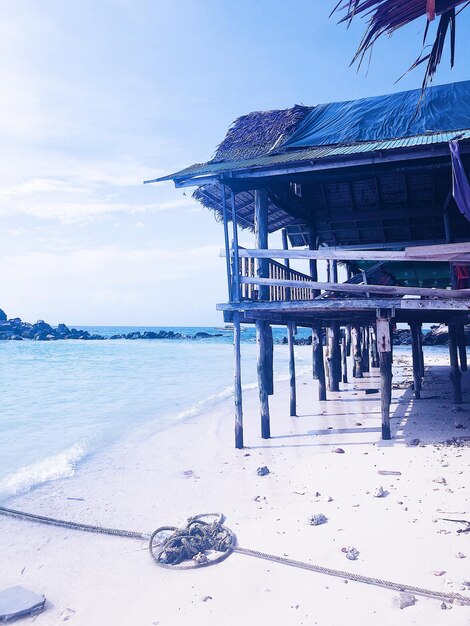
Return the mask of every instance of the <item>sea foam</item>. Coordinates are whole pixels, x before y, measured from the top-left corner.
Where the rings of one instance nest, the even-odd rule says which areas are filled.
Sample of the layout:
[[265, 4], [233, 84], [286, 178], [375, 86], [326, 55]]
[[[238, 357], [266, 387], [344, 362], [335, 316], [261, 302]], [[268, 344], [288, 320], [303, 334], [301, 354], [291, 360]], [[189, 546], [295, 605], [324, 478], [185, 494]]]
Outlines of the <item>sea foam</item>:
[[82, 444], [76, 444], [58, 454], [47, 457], [37, 462], [23, 467], [17, 471], [3, 478], [0, 482], [0, 497], [12, 496], [22, 493], [47, 482], [61, 478], [67, 478], [73, 476], [78, 463], [85, 455], [85, 446]]

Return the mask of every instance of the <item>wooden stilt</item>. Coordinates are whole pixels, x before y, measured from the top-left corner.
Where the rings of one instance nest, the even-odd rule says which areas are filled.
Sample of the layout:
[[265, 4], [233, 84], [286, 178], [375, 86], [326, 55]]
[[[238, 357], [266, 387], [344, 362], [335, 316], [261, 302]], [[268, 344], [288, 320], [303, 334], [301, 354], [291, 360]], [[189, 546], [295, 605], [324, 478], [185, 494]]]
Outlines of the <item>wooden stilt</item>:
[[272, 327], [267, 321], [266, 323], [266, 339], [267, 343], [266, 360], [266, 383], [267, 387], [268, 395], [273, 395], [274, 391], [274, 345]]
[[377, 349], [377, 339], [375, 326], [370, 327], [370, 341], [371, 363], [371, 368], [379, 368], [379, 357]]
[[233, 315], [234, 341], [234, 359], [235, 363], [234, 372], [234, 390], [235, 412], [235, 445], [237, 449], [242, 449], [244, 444], [243, 441], [243, 420], [242, 397], [241, 370], [241, 358], [240, 335], [240, 329], [239, 312], [234, 312]]
[[461, 386], [461, 373], [459, 367], [458, 361], [457, 338], [457, 330], [455, 324], [448, 324], [449, 338], [450, 372], [450, 378], [453, 389], [453, 400], [454, 404], [460, 404], [463, 402]]
[[338, 338], [337, 322], [334, 322], [327, 327], [327, 340], [328, 350], [327, 354], [328, 382], [328, 387], [329, 391], [339, 391], [338, 361], [340, 362]]
[[270, 419], [267, 382], [265, 363], [266, 363], [266, 354], [268, 350], [267, 325], [262, 319], [256, 322], [256, 334], [258, 349], [257, 369], [260, 405], [261, 421], [261, 434], [263, 438], [270, 438]]
[[380, 366], [381, 390], [381, 406], [382, 428], [382, 439], [387, 440], [391, 440], [390, 421], [390, 411], [392, 384], [392, 363], [391, 340], [390, 324], [389, 319], [377, 318], [377, 338]]
[[351, 354], [351, 325], [347, 325], [345, 331], [346, 329], [346, 355], [349, 357]]
[[363, 326], [361, 334], [362, 340], [362, 356], [361, 360], [362, 366], [362, 372], [370, 372], [369, 363], [369, 331], [367, 326]]
[[415, 322], [411, 322], [410, 326], [412, 342], [412, 361], [414, 386], [414, 396], [417, 400], [421, 398], [421, 358], [419, 344], [419, 325]]
[[341, 350], [342, 372], [342, 383], [348, 383], [347, 360], [347, 344], [346, 329], [343, 329], [341, 336]]
[[326, 391], [326, 382], [324, 362], [323, 349], [322, 327], [320, 323], [316, 323], [312, 329], [312, 333], [313, 351], [315, 363], [315, 369], [317, 376], [318, 382], [319, 400], [324, 402], [327, 398]]
[[314, 380], [318, 379], [317, 367], [316, 354], [316, 350], [318, 345], [317, 330], [314, 328], [312, 328], [312, 376]]
[[459, 356], [460, 368], [462, 372], [467, 371], [467, 362], [466, 343], [464, 325], [460, 323], [457, 327], [458, 348]]
[[296, 382], [295, 365], [294, 342], [294, 334], [295, 326], [293, 322], [289, 322], [287, 326], [288, 341], [289, 357], [289, 369], [290, 391], [290, 416], [296, 416]]
[[360, 328], [357, 324], [352, 327], [352, 354], [354, 362], [353, 363], [353, 378], [363, 378], [362, 366], [361, 343], [361, 335]]
[[422, 324], [419, 324], [418, 327], [419, 330], [418, 333], [419, 355], [420, 359], [420, 371], [421, 379], [425, 378], [424, 377], [425, 370], [424, 361], [424, 355], [422, 339], [423, 339], [422, 330]]

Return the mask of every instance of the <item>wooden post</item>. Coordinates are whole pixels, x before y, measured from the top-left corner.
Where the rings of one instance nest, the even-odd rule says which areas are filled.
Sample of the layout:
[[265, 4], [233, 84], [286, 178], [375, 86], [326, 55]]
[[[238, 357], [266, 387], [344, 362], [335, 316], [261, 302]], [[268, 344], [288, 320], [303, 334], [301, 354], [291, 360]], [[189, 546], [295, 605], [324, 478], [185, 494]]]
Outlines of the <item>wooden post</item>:
[[461, 374], [458, 363], [457, 340], [457, 330], [455, 324], [448, 324], [449, 340], [450, 370], [450, 378], [453, 389], [453, 404], [460, 404], [463, 402], [461, 386]]
[[312, 329], [312, 340], [313, 352], [315, 363], [315, 371], [317, 375], [319, 395], [319, 401], [324, 401], [327, 399], [326, 392], [326, 385], [324, 361], [323, 350], [322, 328], [320, 323], [316, 323]]
[[342, 372], [342, 383], [348, 383], [347, 360], [347, 344], [346, 329], [343, 329], [341, 336], [341, 350]]
[[461, 372], [467, 371], [467, 358], [466, 347], [465, 330], [463, 324], [457, 324], [457, 330], [458, 348], [459, 354], [460, 368]]
[[370, 340], [371, 362], [371, 367], [375, 368], [379, 368], [379, 357], [377, 349], [377, 341], [375, 325], [370, 328]]
[[345, 331], [346, 329], [346, 353], [348, 357], [351, 355], [351, 325], [347, 325]]
[[234, 390], [235, 412], [235, 445], [237, 449], [242, 449], [244, 444], [243, 441], [243, 420], [242, 397], [241, 368], [240, 328], [239, 312], [234, 310], [233, 315], [234, 341], [234, 359], [235, 363], [234, 374]]
[[[313, 226], [310, 226], [309, 231], [309, 250], [317, 250], [317, 237], [316, 232]], [[318, 281], [318, 274], [317, 259], [310, 259], [309, 263], [310, 275], [313, 281]], [[316, 291], [313, 295], [319, 295]]]
[[231, 264], [230, 248], [229, 239], [228, 222], [228, 218], [226, 196], [226, 187], [222, 184], [221, 188], [224, 231], [225, 254], [226, 256], [226, 267], [228, 290], [228, 297], [230, 302], [232, 302], [233, 294], [232, 287]]
[[294, 335], [295, 325], [293, 322], [289, 322], [287, 326], [288, 336], [289, 362], [289, 369], [290, 391], [290, 416], [296, 416], [296, 384], [295, 365], [294, 342]]
[[332, 263], [332, 282], [337, 283], [338, 283], [338, 262], [337, 260], [333, 260]]
[[268, 350], [267, 323], [263, 320], [256, 320], [256, 336], [258, 348], [258, 352], [257, 369], [260, 405], [261, 419], [261, 434], [263, 438], [270, 438], [270, 419], [268, 395], [268, 390], [266, 372], [266, 355]]
[[[268, 195], [266, 189], [257, 189], [254, 195], [254, 223], [255, 247], [259, 249], [268, 249]], [[268, 265], [269, 261], [266, 259], [256, 259], [256, 271], [257, 277], [268, 278]], [[264, 285], [259, 285], [259, 300], [269, 300], [269, 287]]]
[[266, 383], [268, 395], [274, 395], [274, 345], [272, 327], [268, 322], [265, 322], [266, 326], [266, 336], [267, 346], [265, 367], [266, 377]]
[[391, 341], [390, 322], [388, 318], [377, 318], [377, 340], [380, 364], [381, 392], [381, 406], [382, 428], [382, 439], [387, 440], [391, 440], [390, 423], [390, 411], [392, 384], [392, 362]]
[[419, 349], [420, 367], [420, 371], [421, 379], [425, 378], [424, 377], [425, 370], [424, 361], [424, 355], [423, 346], [422, 339], [423, 341], [422, 328], [422, 323], [418, 324], [418, 339]]
[[419, 326], [417, 322], [413, 322], [409, 324], [411, 332], [412, 344], [412, 361], [414, 386], [414, 396], [417, 400], [421, 398], [421, 358], [419, 346]]
[[369, 339], [368, 326], [364, 326], [361, 333], [362, 337], [362, 353], [361, 357], [362, 371], [365, 372], [369, 372]]
[[[256, 320], [256, 333], [258, 348], [258, 358], [257, 365], [261, 420], [261, 433], [263, 438], [270, 438], [270, 420], [268, 396], [272, 390], [271, 363], [272, 353], [271, 349], [272, 341], [272, 333], [269, 324], [264, 320]], [[260, 249], [268, 249], [268, 195], [266, 189], [256, 189], [254, 195], [254, 220], [255, 248]], [[256, 259], [256, 271], [257, 277], [268, 278], [268, 259]], [[269, 286], [259, 285], [259, 300], [269, 300]]]
[[231, 202], [232, 216], [233, 234], [232, 247], [234, 254], [232, 261], [232, 298], [234, 302], [240, 302], [241, 297], [240, 280], [239, 254], [238, 235], [237, 211], [236, 208], [236, 197], [233, 191], [231, 193]]
[[328, 378], [328, 389], [331, 391], [339, 391], [338, 361], [341, 369], [338, 338], [338, 323], [333, 321], [327, 328], [327, 336], [328, 350], [327, 354]]
[[352, 345], [353, 367], [353, 378], [363, 378], [362, 366], [361, 343], [360, 339], [361, 337], [360, 326], [354, 325], [352, 328]]

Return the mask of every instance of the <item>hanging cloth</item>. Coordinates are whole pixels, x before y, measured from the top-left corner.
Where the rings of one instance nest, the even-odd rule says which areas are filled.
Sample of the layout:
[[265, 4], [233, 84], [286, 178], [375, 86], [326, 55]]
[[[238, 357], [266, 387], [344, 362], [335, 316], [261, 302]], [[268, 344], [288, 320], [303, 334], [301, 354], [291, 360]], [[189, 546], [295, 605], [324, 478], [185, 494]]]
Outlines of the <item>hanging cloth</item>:
[[456, 203], [461, 213], [470, 221], [470, 186], [461, 158], [458, 140], [454, 140], [449, 142], [452, 164], [452, 193]]

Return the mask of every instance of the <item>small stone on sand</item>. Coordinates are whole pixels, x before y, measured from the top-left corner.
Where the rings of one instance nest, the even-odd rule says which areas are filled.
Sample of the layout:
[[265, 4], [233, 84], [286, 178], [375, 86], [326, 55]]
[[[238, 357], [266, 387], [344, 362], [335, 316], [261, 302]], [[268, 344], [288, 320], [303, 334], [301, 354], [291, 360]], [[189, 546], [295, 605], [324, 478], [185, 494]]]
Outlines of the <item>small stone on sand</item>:
[[416, 598], [413, 594], [405, 593], [400, 593], [400, 595], [394, 598], [393, 603], [397, 608], [402, 609], [412, 606], [416, 604]]
[[262, 466], [257, 469], [257, 472], [258, 476], [264, 476], [269, 474], [270, 472], [270, 471], [267, 466]]

